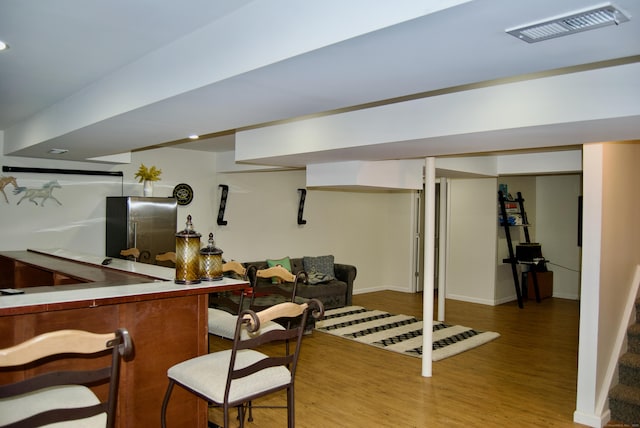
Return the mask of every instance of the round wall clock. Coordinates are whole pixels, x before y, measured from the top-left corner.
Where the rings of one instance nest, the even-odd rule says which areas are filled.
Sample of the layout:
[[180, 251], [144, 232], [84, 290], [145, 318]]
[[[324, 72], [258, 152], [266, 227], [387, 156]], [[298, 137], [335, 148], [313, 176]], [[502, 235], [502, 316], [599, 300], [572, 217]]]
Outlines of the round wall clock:
[[183, 183], [179, 183], [181, 184], [176, 185], [173, 191], [173, 197], [175, 197], [178, 205], [187, 205], [192, 202], [193, 198], [193, 191], [190, 185]]

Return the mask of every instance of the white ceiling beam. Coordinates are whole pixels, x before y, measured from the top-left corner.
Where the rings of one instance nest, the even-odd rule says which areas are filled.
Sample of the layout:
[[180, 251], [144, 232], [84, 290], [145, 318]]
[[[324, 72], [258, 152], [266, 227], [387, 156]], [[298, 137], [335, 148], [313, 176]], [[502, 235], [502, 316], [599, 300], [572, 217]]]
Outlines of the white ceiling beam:
[[423, 188], [423, 175], [424, 159], [412, 160], [395, 160], [368, 162], [364, 161], [356, 161], [314, 164], [308, 165], [306, 171], [306, 187], [367, 187], [381, 189], [391, 189], [418, 190]]
[[[457, 92], [333, 115], [324, 116], [243, 131], [236, 134], [236, 161], [275, 164], [284, 159], [290, 164], [296, 156], [303, 158], [324, 153], [335, 155], [343, 149], [345, 156], [366, 151], [367, 160], [392, 158], [394, 150], [405, 157], [438, 156], [509, 149], [563, 146], [592, 142], [589, 138], [599, 138], [597, 130], [602, 121], [616, 121], [617, 127], [605, 129], [607, 141], [633, 139], [640, 135], [640, 62], [623, 65]], [[585, 137], [563, 138], [563, 127], [584, 122]], [[515, 130], [520, 131], [518, 139], [509, 136]], [[555, 139], [548, 138], [555, 133]]]

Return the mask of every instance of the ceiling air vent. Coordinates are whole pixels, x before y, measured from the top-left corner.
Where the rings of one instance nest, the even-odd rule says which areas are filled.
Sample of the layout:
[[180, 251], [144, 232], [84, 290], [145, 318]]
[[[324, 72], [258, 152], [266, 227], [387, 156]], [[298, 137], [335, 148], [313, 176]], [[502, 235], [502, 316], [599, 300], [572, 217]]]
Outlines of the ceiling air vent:
[[537, 42], [610, 25], [617, 25], [630, 20], [627, 16], [613, 5], [609, 4], [607, 5], [598, 7], [577, 13], [552, 19], [522, 27], [505, 30], [506, 32], [516, 37], [529, 43]]

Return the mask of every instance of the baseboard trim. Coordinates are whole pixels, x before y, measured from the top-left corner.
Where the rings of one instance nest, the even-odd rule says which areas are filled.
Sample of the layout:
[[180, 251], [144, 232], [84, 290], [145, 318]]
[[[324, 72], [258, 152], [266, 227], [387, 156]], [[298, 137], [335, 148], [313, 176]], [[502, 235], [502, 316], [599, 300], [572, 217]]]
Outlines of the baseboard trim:
[[[502, 299], [498, 301], [484, 299], [474, 298], [467, 296], [451, 294], [447, 294], [446, 299], [456, 300], [461, 301], [486, 305], [493, 306], [499, 305], [505, 303], [516, 300], [515, 296]], [[406, 293], [413, 293], [412, 291], [405, 288], [395, 287], [374, 287], [355, 290], [353, 292], [354, 295], [376, 292], [385, 291], [394, 291]]]
[[556, 293], [554, 292], [553, 296], [554, 298], [558, 298], [570, 300], [579, 300], [579, 297], [581, 296], [574, 294], [570, 294]]
[[382, 286], [380, 287], [373, 287], [354, 290], [353, 291], [353, 295], [363, 294], [368, 293], [384, 291], [394, 291], [406, 293], [413, 293], [412, 291], [405, 288], [397, 287], [388, 287]]
[[[467, 296], [452, 294], [447, 294], [445, 298], [449, 299], [492, 306], [497, 306], [506, 303], [512, 302], [517, 300], [516, 295], [507, 296], [497, 300], [481, 299]], [[380, 286], [354, 290], [353, 295], [384, 291], [394, 291], [406, 293], [415, 293], [415, 292], [406, 288], [391, 286]], [[579, 300], [578, 296], [568, 295], [558, 295], [554, 294], [553, 297], [556, 298], [572, 300]], [[535, 302], [535, 299], [525, 299], [525, 301], [529, 300]]]
[[[456, 300], [461, 301], [472, 303], [482, 304], [484, 305], [495, 306], [502, 303], [499, 303], [494, 300], [483, 299], [460, 295], [451, 294], [447, 294], [446, 299]], [[511, 300], [506, 300], [509, 301]]]

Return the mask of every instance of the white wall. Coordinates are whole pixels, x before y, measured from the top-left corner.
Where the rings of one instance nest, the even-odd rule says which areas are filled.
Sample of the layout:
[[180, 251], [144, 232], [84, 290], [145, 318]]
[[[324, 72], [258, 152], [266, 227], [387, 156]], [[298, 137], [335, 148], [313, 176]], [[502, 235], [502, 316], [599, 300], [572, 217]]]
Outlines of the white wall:
[[354, 288], [356, 293], [386, 289], [410, 290], [412, 278], [412, 231], [411, 192], [362, 192], [308, 189], [303, 218], [308, 222], [304, 225], [297, 225], [297, 214], [300, 194], [297, 189], [305, 187], [305, 171], [273, 171], [218, 174], [216, 178], [218, 184], [225, 184], [230, 187], [225, 215], [228, 225], [216, 227], [216, 244], [224, 251], [223, 258], [245, 261], [255, 261], [273, 258], [333, 254], [336, 262], [356, 265], [358, 273]]
[[[455, 299], [495, 305], [515, 300], [516, 296], [511, 265], [501, 261], [509, 257], [505, 230], [497, 224], [498, 205], [497, 200], [497, 183], [507, 184], [509, 191], [515, 199], [518, 191], [522, 193], [530, 227], [529, 232], [531, 242], [541, 242], [544, 257], [554, 262], [547, 267], [554, 271], [554, 296], [575, 299], [579, 297], [579, 274], [580, 250], [577, 246], [577, 203], [580, 190], [580, 176], [576, 175], [537, 176], [516, 176], [482, 179], [452, 179], [451, 184], [451, 230], [447, 279], [447, 297]], [[514, 248], [520, 242], [526, 242], [523, 227], [511, 227], [510, 231]], [[519, 265], [516, 272], [520, 281], [522, 269]], [[484, 259], [491, 254], [496, 257], [490, 262]], [[492, 237], [489, 231], [496, 232]], [[496, 272], [488, 272], [494, 268]], [[492, 245], [496, 248], [486, 248]]]
[[496, 210], [497, 204], [496, 185], [496, 178], [484, 179], [451, 179], [450, 184], [451, 217], [449, 227], [450, 234], [449, 239], [446, 297], [453, 299], [493, 305], [495, 301], [494, 291], [495, 287], [496, 233], [497, 223]]
[[105, 222], [106, 196], [142, 196], [142, 185], [133, 177], [141, 162], [148, 166], [154, 165], [162, 170], [161, 180], [154, 184], [154, 196], [171, 196], [176, 184], [184, 182], [190, 184], [194, 190], [194, 201], [188, 206], [178, 208], [178, 226], [182, 230], [187, 215], [192, 214], [197, 230], [204, 232], [211, 229], [215, 223], [211, 201], [215, 190], [211, 166], [215, 155], [185, 150], [166, 148], [132, 153], [132, 164], [115, 166], [90, 163], [67, 162], [63, 161], [56, 162], [37, 159], [4, 156], [0, 155], [0, 163], [5, 166], [112, 171], [123, 171], [123, 178], [77, 175], [21, 173], [2, 173], [3, 176], [16, 176], [19, 186], [41, 187], [48, 180], [57, 180], [62, 188], [53, 190], [53, 194], [63, 205], [49, 199], [43, 206], [37, 206], [25, 200], [18, 205], [21, 195], [14, 195], [12, 184], [5, 188], [9, 201], [7, 204], [0, 194], [0, 237], [0, 250], [22, 250], [28, 248], [50, 248], [59, 247], [90, 254], [103, 255], [105, 244]]
[[[43, 208], [26, 202], [18, 204], [11, 185], [6, 188], [9, 204], [0, 199], [1, 233], [0, 250], [61, 247], [102, 256], [104, 249], [105, 196], [142, 195], [142, 187], [133, 176], [141, 163], [162, 169], [161, 181], [155, 183], [154, 196], [170, 196], [177, 183], [188, 183], [194, 190], [194, 202], [178, 209], [178, 229], [183, 229], [187, 214], [192, 214], [195, 229], [203, 235], [203, 246], [209, 232], [213, 232], [224, 257], [247, 261], [271, 257], [334, 254], [337, 261], [357, 265], [358, 276], [355, 286], [356, 293], [386, 289], [410, 291], [413, 278], [413, 191], [345, 191], [309, 189], [304, 210], [305, 225], [297, 225], [298, 189], [306, 186], [304, 171], [215, 173], [216, 154], [181, 149], [165, 148], [132, 153], [131, 165], [86, 164], [0, 156], [1, 165], [119, 171], [123, 171], [124, 179], [105, 177], [15, 173], [20, 185], [32, 184], [38, 186], [50, 179], [57, 179], [63, 187], [53, 192], [63, 205], [48, 201]], [[495, 272], [484, 258], [495, 254], [496, 218], [496, 179], [454, 179], [452, 183], [452, 230], [448, 277], [448, 297], [489, 304], [515, 299], [509, 270], [502, 290], [500, 280], [495, 291]], [[230, 191], [226, 213], [227, 226], [217, 226], [216, 221], [220, 197], [219, 183], [230, 185]]]
[[[164, 148], [132, 153], [132, 164], [119, 166], [71, 162], [55, 162], [33, 159], [0, 156], [0, 164], [10, 166], [123, 171], [123, 185], [120, 178], [77, 175], [9, 173], [1, 174], [17, 176], [19, 185], [39, 187], [48, 180], [57, 179], [62, 186], [52, 193], [62, 202], [61, 206], [50, 200], [42, 207], [24, 201], [18, 206], [19, 195], [12, 195], [13, 185], [5, 188], [9, 203], [0, 195], [0, 250], [23, 250], [29, 248], [62, 248], [102, 256], [105, 248], [105, 196], [142, 195], [142, 187], [133, 176], [141, 163], [162, 169], [161, 180], [154, 185], [154, 196], [171, 196], [175, 184], [186, 183], [193, 187], [194, 197], [192, 204], [178, 208], [178, 230], [183, 230], [187, 215], [192, 214], [194, 229], [201, 234], [203, 247], [209, 233], [213, 231], [216, 245], [224, 251], [223, 256], [247, 262], [271, 257], [334, 254], [337, 262], [355, 265], [359, 269], [354, 291], [362, 292], [389, 288], [410, 292], [412, 281], [412, 192], [364, 192], [308, 190], [304, 213], [305, 225], [297, 225], [299, 193], [296, 189], [305, 187], [305, 171], [295, 171], [225, 174], [215, 174], [216, 154], [180, 149]], [[225, 217], [228, 226], [218, 226], [216, 222], [220, 198], [219, 184], [228, 184], [230, 189]]]
[[[577, 244], [578, 218], [578, 197], [581, 191], [580, 175], [566, 175], [520, 176], [502, 176], [498, 178], [498, 183], [508, 184], [509, 193], [515, 198], [518, 191], [522, 194], [529, 224], [530, 242], [539, 242], [542, 246], [543, 256], [551, 262], [546, 267], [554, 272], [553, 287], [553, 297], [579, 299], [580, 279], [580, 261], [581, 251]], [[515, 299], [515, 289], [510, 265], [502, 263], [503, 259], [508, 258], [507, 242], [504, 230], [501, 226], [498, 230], [498, 247], [496, 293], [496, 301], [501, 302]], [[514, 249], [518, 242], [525, 242], [524, 229], [520, 227], [510, 227]], [[518, 266], [519, 281], [521, 279], [521, 267]]]
[[541, 243], [544, 257], [550, 261], [547, 266], [549, 270], [553, 271], [553, 297], [577, 300], [580, 294], [580, 278], [581, 248], [578, 244], [578, 198], [581, 193], [581, 177], [577, 175], [561, 175], [559, 176], [541, 176], [536, 178], [536, 223], [537, 227], [536, 239]]

